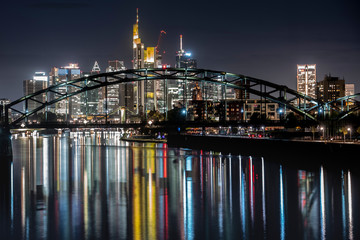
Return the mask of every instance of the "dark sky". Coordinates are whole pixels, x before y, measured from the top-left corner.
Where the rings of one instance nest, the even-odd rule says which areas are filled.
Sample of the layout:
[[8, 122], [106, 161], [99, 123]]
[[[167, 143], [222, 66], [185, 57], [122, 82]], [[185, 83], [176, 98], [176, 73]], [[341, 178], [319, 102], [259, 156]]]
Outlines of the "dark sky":
[[153, 1], [87, 0], [20, 0], [2, 2], [0, 18], [1, 29], [0, 48], [0, 98], [9, 98], [13, 100], [22, 96], [22, 80], [31, 79], [35, 71], [44, 71], [48, 73], [52, 66], [60, 67], [72, 62], [78, 62], [82, 71], [90, 71], [95, 60], [99, 62], [101, 69], [105, 70], [108, 60], [118, 59], [124, 60], [127, 68], [131, 68], [132, 48], [132, 25], [136, 20], [136, 8], [139, 8], [139, 31], [145, 46], [155, 46], [161, 29], [168, 32], [162, 40], [162, 47], [166, 52], [164, 60], [173, 66], [175, 62], [175, 53], [179, 47], [179, 35], [183, 33], [183, 45], [185, 50], [190, 51], [197, 60], [199, 68], [218, 70], [242, 74], [286, 85], [296, 90], [296, 64], [317, 64], [317, 80], [322, 80], [325, 74], [329, 73], [333, 76], [344, 77], [347, 83], [356, 83], [356, 92], [360, 91], [360, 9], [356, 1], [339, 0], [317, 1], [293, 1], [289, 0], [273, 1], [258, 0], [246, 1]]

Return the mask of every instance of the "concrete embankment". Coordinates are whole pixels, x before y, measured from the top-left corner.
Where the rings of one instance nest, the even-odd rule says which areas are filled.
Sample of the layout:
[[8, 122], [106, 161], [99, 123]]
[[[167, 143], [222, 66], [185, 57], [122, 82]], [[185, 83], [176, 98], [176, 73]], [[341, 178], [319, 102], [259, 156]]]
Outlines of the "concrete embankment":
[[168, 143], [169, 147], [180, 147], [210, 151], [220, 152], [224, 154], [241, 155], [245, 156], [262, 157], [284, 163], [311, 165], [317, 165], [322, 164], [334, 166], [349, 167], [354, 168], [360, 161], [360, 144], [341, 143], [335, 142], [313, 141], [306, 141], [254, 138], [245, 138], [226, 136], [207, 136], [185, 135], [168, 135]]

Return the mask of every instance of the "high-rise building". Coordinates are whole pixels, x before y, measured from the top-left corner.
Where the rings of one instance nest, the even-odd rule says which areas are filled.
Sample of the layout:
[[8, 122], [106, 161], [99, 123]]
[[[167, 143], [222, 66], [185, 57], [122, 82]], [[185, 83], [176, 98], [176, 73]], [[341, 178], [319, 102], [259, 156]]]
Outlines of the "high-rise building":
[[355, 94], [355, 84], [345, 84], [345, 96], [350, 96]]
[[[23, 91], [25, 96], [36, 92], [44, 89], [48, 87], [48, 76], [43, 72], [35, 72], [35, 74], [32, 79], [23, 81]], [[41, 102], [45, 103], [46, 99], [46, 95], [45, 93], [32, 97], [32, 100], [28, 100], [25, 104], [24, 106], [24, 110], [25, 112], [29, 112], [41, 106]]]
[[[64, 115], [68, 121], [70, 118], [76, 119], [83, 116], [84, 114], [82, 111], [82, 106], [84, 103], [84, 94], [80, 94], [73, 96], [69, 99], [63, 100], [55, 104], [55, 113]], [[50, 76], [50, 84], [68, 83], [67, 82], [81, 77], [81, 72], [79, 67], [77, 63], [70, 63], [70, 65], [59, 68], [55, 67], [51, 69]], [[70, 93], [79, 90], [75, 86], [71, 87], [67, 86], [59, 87], [56, 91], [60, 94], [53, 93], [52, 98], [58, 97], [64, 94]]]
[[[89, 119], [89, 115], [92, 116], [98, 115], [99, 105], [99, 95], [100, 89], [92, 89], [94, 90], [86, 91], [83, 95], [83, 99], [84, 103], [86, 103], [81, 106], [81, 112], [84, 113]], [[101, 70], [97, 61], [95, 61], [92, 69], [90, 73], [84, 73], [82, 74], [85, 78], [87, 76], [99, 74]], [[85, 83], [90, 87], [96, 85], [95, 81], [89, 80]], [[93, 80], [101, 81], [99, 80], [101, 79], [97, 78]]]
[[[135, 105], [134, 98], [137, 94], [133, 91], [135, 90], [138, 82], [127, 82], [109, 86], [107, 91], [109, 96], [108, 99], [110, 104], [109, 107], [114, 112], [111, 114], [117, 118], [120, 118], [120, 122], [121, 121], [125, 120], [127, 116], [133, 115], [135, 110], [134, 105]], [[115, 60], [108, 62], [108, 67], [106, 71], [108, 72], [112, 72], [126, 70], [126, 68], [123, 61]], [[116, 80], [116, 79], [109, 78], [109, 81]]]
[[[120, 118], [121, 107], [120, 102], [121, 97], [120, 90], [122, 84], [113, 84], [115, 85], [110, 85], [102, 88], [101, 99], [101, 108], [102, 108], [101, 112], [107, 114], [109, 118], [117, 122]], [[108, 67], [106, 68], [106, 72], [115, 72], [119, 71], [124, 70], [126, 69], [123, 61], [115, 60], [111, 60], [113, 61], [108, 61]], [[117, 81], [117, 79], [109, 77], [108, 76], [108, 81], [110, 82]]]
[[[133, 26], [133, 69], [150, 68], [157, 68], [157, 59], [156, 47], [147, 47], [145, 50], [145, 45], [141, 41], [139, 33], [139, 21], [138, 8], [137, 11], [137, 17], [136, 22]], [[136, 110], [138, 114], [142, 114], [146, 111], [153, 110], [156, 106], [155, 81], [151, 80], [145, 81], [137, 82], [134, 90], [136, 95], [135, 98], [135, 102]]]
[[[316, 64], [308, 64], [304, 65], [297, 65], [297, 91], [313, 98], [316, 98]], [[298, 105], [305, 104], [300, 102], [299, 102]], [[305, 103], [308, 104], [308, 102]]]
[[133, 26], [133, 69], [139, 69], [144, 67], [144, 45], [141, 41], [141, 39], [139, 35], [139, 21], [138, 8], [137, 11], [137, 15], [136, 22]]
[[[0, 122], [3, 122], [5, 119], [6, 114], [5, 113], [5, 106], [9, 104], [10, 104], [10, 100], [5, 98], [1, 98], [0, 101], [0, 113], [1, 119], [0, 117]], [[11, 111], [9, 108], [8, 112], [8, 116], [10, 120], [11, 118]]]
[[330, 75], [325, 75], [325, 79], [317, 83], [317, 95], [318, 100], [320, 100], [324, 102], [334, 101], [339, 98], [345, 96], [345, 81], [344, 79], [340, 79], [337, 77], [333, 77]]
[[176, 68], [197, 68], [197, 60], [192, 58], [192, 53], [190, 52], [186, 52], [183, 48], [182, 39], [182, 35], [180, 35], [180, 50], [177, 52], [176, 57]]

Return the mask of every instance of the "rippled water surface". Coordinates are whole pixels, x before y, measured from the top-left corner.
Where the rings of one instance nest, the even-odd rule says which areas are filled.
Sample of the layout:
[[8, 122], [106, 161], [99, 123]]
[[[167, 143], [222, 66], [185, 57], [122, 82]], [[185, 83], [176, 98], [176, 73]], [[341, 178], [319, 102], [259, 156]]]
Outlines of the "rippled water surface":
[[1, 198], [1, 232], [6, 239], [163, 239], [360, 239], [359, 230], [359, 175], [349, 169], [328, 169], [322, 166], [316, 167], [310, 170], [284, 166], [263, 158], [223, 155], [219, 153], [170, 148], [166, 144], [144, 143], [130, 143], [121, 141], [116, 133], [103, 133], [95, 135], [83, 134], [67, 136], [19, 137], [13, 139], [13, 163], [10, 170], [10, 186], [3, 191], [8, 191], [8, 197]]

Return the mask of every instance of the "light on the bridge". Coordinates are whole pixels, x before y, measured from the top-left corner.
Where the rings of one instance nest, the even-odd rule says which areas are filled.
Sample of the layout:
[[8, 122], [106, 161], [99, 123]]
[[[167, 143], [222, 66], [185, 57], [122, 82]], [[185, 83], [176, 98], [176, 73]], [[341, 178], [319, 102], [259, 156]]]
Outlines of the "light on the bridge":
[[186, 109], [183, 109], [182, 111], [182, 115], [183, 113], [185, 116], [186, 112]]
[[191, 57], [189, 56], [193, 55], [189, 52], [186, 52], [188, 53], [185, 53], [185, 56]]

